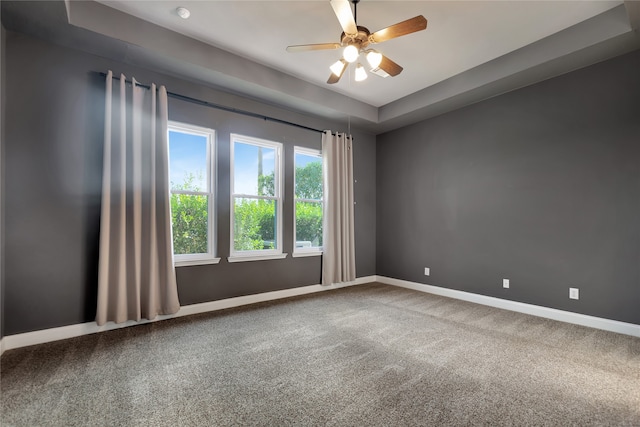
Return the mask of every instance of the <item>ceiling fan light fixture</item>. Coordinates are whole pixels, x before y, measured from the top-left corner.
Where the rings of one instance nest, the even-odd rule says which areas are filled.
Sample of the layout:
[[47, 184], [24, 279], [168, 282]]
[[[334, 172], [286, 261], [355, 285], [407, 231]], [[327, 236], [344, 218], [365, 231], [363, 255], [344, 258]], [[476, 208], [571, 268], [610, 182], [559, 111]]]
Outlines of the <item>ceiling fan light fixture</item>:
[[356, 61], [359, 55], [359, 53], [358, 48], [354, 45], [349, 45], [344, 49], [343, 54], [343, 56], [346, 61], [350, 63]]
[[334, 64], [329, 67], [333, 74], [338, 77], [341, 77], [344, 72], [346, 68], [348, 63], [343, 59], [336, 61]]
[[358, 63], [358, 64], [355, 71], [355, 81], [359, 82], [364, 80], [367, 79], [367, 74], [364, 68], [361, 63]]
[[374, 50], [368, 50], [366, 56], [367, 61], [372, 69], [377, 69], [380, 64], [382, 60], [382, 54]]
[[[397, 76], [403, 71], [402, 67], [381, 53], [369, 48], [369, 46], [427, 29], [427, 21], [422, 14], [371, 33], [366, 27], [357, 25], [357, 4], [362, 0], [330, 0], [330, 3], [343, 31], [340, 36], [340, 42], [297, 45], [287, 46], [286, 52], [302, 52], [339, 49], [343, 47], [342, 58], [330, 66], [331, 73], [326, 84], [337, 84], [352, 63], [357, 64], [355, 71], [355, 81], [360, 82], [368, 78], [368, 74], [360, 62], [360, 53], [366, 58], [371, 73], [384, 78]], [[352, 12], [350, 3], [354, 4]]]

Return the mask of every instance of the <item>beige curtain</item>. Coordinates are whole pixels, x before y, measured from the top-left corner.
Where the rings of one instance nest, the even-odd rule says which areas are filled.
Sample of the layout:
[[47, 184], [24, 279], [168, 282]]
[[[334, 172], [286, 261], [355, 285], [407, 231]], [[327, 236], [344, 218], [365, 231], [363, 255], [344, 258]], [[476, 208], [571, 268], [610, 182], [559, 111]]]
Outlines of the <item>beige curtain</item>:
[[168, 106], [166, 89], [162, 85], [158, 90], [154, 84], [148, 89], [127, 82], [123, 74], [113, 88], [112, 71], [108, 72], [106, 80], [104, 159], [100, 240], [97, 320], [98, 326], [110, 321], [118, 323], [130, 320], [153, 319], [159, 314], [177, 313], [179, 307], [173, 257], [168, 179], [168, 143], [167, 138]]
[[324, 202], [325, 200], [323, 223], [323, 258], [322, 281], [323, 285], [352, 281], [356, 279], [355, 256], [354, 215], [353, 171], [352, 138], [344, 134], [338, 134], [332, 135], [332, 131], [324, 131], [322, 138], [322, 146], [324, 173]]

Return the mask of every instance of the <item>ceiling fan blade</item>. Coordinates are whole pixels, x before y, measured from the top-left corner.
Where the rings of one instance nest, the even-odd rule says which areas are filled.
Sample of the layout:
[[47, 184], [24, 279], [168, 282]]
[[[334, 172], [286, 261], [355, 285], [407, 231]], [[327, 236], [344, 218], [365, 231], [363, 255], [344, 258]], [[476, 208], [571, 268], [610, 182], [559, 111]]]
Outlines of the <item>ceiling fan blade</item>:
[[[348, 67], [348, 63], [343, 60], [341, 60], [335, 64], [331, 67], [332, 71], [331, 75], [327, 81], [328, 84], [332, 84], [337, 83], [345, 72]], [[334, 66], [339, 64], [340, 62], [342, 63], [342, 67], [337, 76], [334, 71]]]
[[391, 76], [395, 76], [399, 74], [403, 71], [403, 67], [402, 67], [387, 57], [383, 55], [380, 63], [378, 68], [384, 71]]
[[340, 79], [342, 75], [338, 76], [333, 73], [332, 72], [328, 80], [327, 81], [328, 84], [333, 84], [337, 83]]
[[427, 25], [427, 20], [421, 15], [415, 17], [377, 31], [369, 36], [369, 41], [372, 43], [378, 43], [426, 29]]
[[351, 8], [349, 0], [331, 0], [330, 3], [343, 30], [346, 35], [353, 36], [357, 34], [358, 32], [356, 24]]
[[341, 44], [337, 43], [323, 43], [321, 44], [294, 45], [286, 47], [287, 52], [295, 53], [296, 52], [300, 52], [322, 50], [326, 50], [337, 49], [341, 47]]

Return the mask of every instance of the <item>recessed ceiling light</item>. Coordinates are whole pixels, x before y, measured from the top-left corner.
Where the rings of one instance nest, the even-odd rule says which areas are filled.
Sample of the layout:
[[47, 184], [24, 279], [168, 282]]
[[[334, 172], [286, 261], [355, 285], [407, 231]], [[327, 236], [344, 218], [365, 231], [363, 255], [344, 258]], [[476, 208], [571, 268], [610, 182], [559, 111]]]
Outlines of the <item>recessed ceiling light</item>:
[[187, 8], [183, 7], [180, 7], [176, 8], [177, 15], [184, 19], [188, 19], [190, 16], [190, 12]]

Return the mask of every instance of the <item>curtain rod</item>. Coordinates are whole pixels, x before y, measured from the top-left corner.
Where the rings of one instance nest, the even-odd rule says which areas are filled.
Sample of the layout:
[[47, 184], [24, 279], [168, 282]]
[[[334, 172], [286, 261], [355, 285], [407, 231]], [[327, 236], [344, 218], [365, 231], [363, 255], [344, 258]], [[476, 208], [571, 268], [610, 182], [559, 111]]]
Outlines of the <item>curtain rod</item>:
[[[167, 91], [167, 95], [170, 97], [208, 107], [251, 117], [282, 124], [307, 130], [319, 133], [324, 133], [324, 131], [284, 120], [247, 111], [209, 102], [195, 98]], [[150, 90], [150, 86], [136, 82], [136, 85]], [[107, 74], [102, 72], [97, 73], [106, 78]], [[120, 77], [113, 75], [112, 79], [120, 80]], [[126, 83], [133, 84], [130, 80], [125, 80]]]

